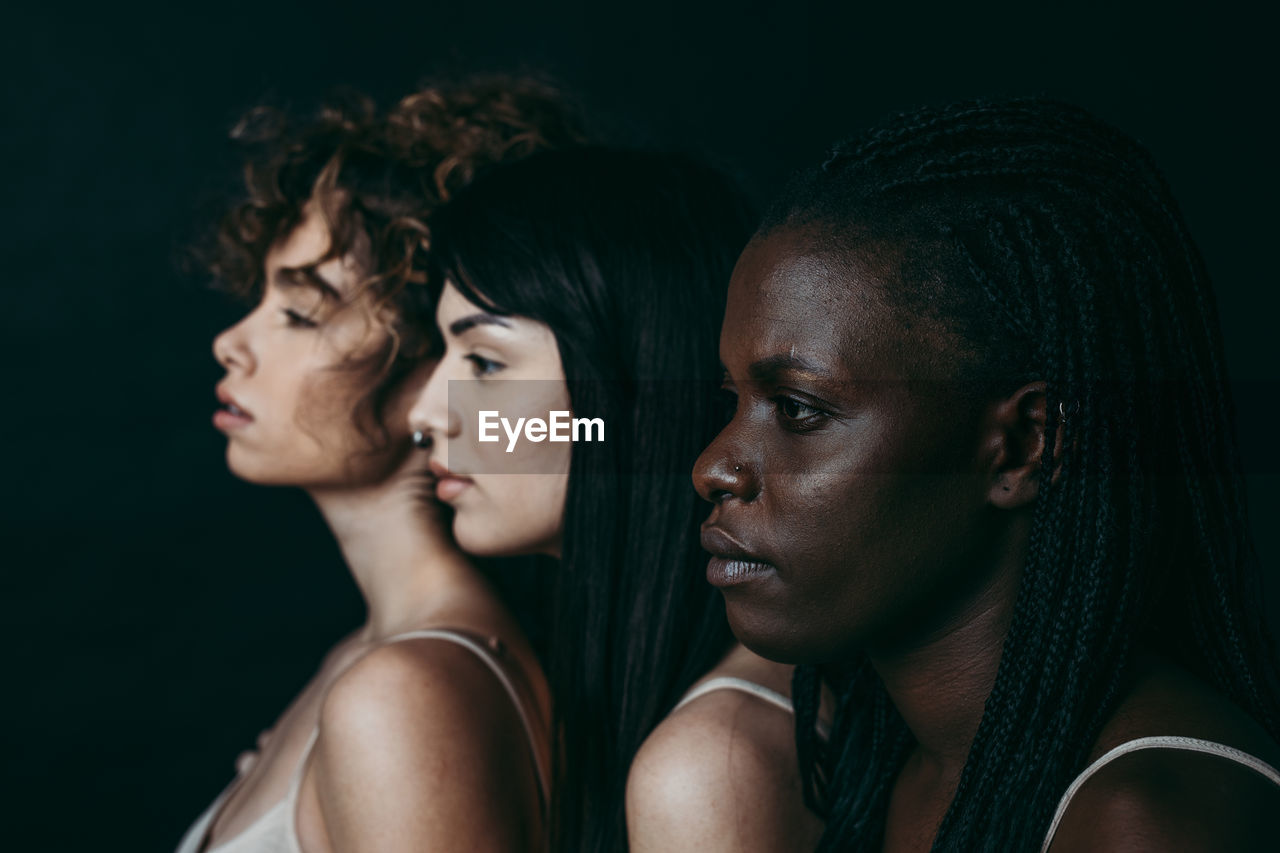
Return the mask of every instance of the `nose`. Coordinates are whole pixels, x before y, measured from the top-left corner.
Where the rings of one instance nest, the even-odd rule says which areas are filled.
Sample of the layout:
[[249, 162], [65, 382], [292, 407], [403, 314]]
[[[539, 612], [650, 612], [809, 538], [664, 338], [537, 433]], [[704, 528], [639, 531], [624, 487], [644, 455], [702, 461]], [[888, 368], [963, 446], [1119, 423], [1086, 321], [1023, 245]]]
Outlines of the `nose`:
[[449, 437], [455, 437], [460, 433], [462, 424], [461, 417], [450, 409], [448, 398], [448, 381], [444, 369], [436, 369], [423, 386], [409, 412], [409, 426], [415, 437], [415, 442], [421, 446], [429, 446], [434, 441]]
[[760, 490], [759, 465], [753, 454], [744, 452], [744, 448], [733, 432], [733, 423], [723, 429], [696, 460], [692, 473], [693, 484], [700, 497], [716, 505], [730, 498], [735, 498], [747, 502], [756, 499]]
[[217, 362], [228, 371], [237, 368], [243, 372], [251, 373], [255, 365], [255, 361], [250, 350], [245, 332], [247, 317], [216, 336], [213, 342], [213, 354]]

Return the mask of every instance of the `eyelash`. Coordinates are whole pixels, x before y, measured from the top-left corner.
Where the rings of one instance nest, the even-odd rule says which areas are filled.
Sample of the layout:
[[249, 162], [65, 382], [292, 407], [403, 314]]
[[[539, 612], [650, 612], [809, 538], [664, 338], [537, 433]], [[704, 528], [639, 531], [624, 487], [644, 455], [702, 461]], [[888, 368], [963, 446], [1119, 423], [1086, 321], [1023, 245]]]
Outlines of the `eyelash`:
[[[794, 397], [780, 395], [770, 398], [770, 402], [774, 405], [777, 418], [783, 428], [791, 432], [802, 433], [810, 432], [820, 428], [828, 420], [832, 417], [830, 413]], [[738, 395], [735, 389], [723, 385], [719, 390], [726, 412], [728, 420], [732, 420], [735, 413]], [[804, 416], [786, 414], [788, 406], [810, 411], [812, 414]]]
[[[779, 396], [770, 399], [775, 405], [779, 421], [783, 423], [784, 427], [794, 432], [808, 432], [818, 429], [832, 416], [828, 413], [793, 397]], [[787, 415], [783, 409], [789, 405], [814, 413], [804, 417]]]
[[288, 326], [292, 328], [315, 328], [317, 323], [304, 315], [291, 309], [282, 309], [282, 312], [286, 318]]
[[464, 357], [468, 361], [472, 362], [474, 374], [478, 377], [493, 374], [506, 366], [499, 362], [485, 358], [476, 354], [470, 354]]

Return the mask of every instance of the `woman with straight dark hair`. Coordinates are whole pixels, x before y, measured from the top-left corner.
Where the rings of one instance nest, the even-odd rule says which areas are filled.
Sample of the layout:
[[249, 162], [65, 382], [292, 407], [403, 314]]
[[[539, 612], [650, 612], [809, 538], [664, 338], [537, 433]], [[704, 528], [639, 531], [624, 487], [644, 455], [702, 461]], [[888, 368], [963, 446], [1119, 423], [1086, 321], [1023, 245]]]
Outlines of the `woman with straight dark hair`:
[[[741, 195], [722, 175], [683, 156], [596, 149], [544, 153], [482, 176], [437, 213], [432, 224], [431, 275], [442, 291], [433, 313], [447, 345], [439, 366], [409, 417], [439, 479], [436, 495], [452, 507], [454, 537], [465, 551], [482, 555], [541, 554], [557, 560], [549, 567], [551, 633], [547, 667], [554, 705], [552, 848], [565, 851], [617, 851], [629, 845], [625, 814], [629, 770], [646, 737], [667, 717], [633, 792], [633, 849], [785, 849], [817, 825], [802, 805], [787, 692], [791, 669], [767, 662], [732, 644], [719, 595], [705, 583], [698, 528], [704, 510], [688, 483], [688, 466], [722, 423], [723, 411], [711, 393], [720, 380], [714, 342], [731, 266], [755, 224]], [[591, 422], [575, 442], [554, 439], [556, 413]]]
[[[1044, 99], [970, 102], [903, 115], [834, 150], [822, 166], [802, 173], [776, 202], [735, 268], [721, 335], [720, 353], [737, 400], [735, 417], [697, 460], [694, 481], [713, 509], [703, 534], [715, 564], [738, 565], [720, 579], [733, 631], [746, 646], [773, 660], [794, 662], [799, 753], [808, 801], [828, 819], [819, 850], [1071, 851], [1274, 850], [1280, 793], [1276, 657], [1263, 624], [1226, 368], [1209, 276], [1167, 186], [1144, 148], [1081, 110]], [[836, 699], [833, 732], [826, 741], [815, 734], [814, 715], [823, 689]]]

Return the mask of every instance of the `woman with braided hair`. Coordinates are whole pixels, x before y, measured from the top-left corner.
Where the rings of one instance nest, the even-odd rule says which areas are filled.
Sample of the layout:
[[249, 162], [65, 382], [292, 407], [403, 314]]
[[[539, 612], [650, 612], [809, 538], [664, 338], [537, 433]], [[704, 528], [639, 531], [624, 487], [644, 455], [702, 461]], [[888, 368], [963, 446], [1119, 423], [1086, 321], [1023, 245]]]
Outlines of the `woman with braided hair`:
[[335, 535], [368, 609], [365, 623], [331, 649], [317, 672], [251, 753], [241, 756], [238, 777], [195, 823], [180, 844], [179, 853], [454, 849], [525, 851], [544, 849], [549, 759], [549, 689], [529, 642], [494, 587], [452, 541], [443, 508], [430, 495], [435, 480], [413, 447], [405, 421], [408, 405], [438, 360], [438, 335], [404, 319], [424, 281], [429, 216], [483, 168], [582, 139], [574, 118], [555, 92], [526, 80], [492, 79], [424, 89], [383, 112], [361, 97], [300, 119], [258, 110], [237, 131], [250, 146], [244, 200], [227, 214], [206, 261], [217, 280], [251, 302], [249, 314], [214, 340], [214, 355], [225, 370], [213, 423], [228, 436], [227, 463], [234, 474], [252, 483], [300, 487], [312, 497]]
[[[1273, 850], [1272, 816], [1280, 805], [1280, 718], [1273, 647], [1264, 629], [1222, 345], [1208, 274], [1165, 182], [1142, 146], [1077, 108], [1039, 99], [971, 102], [904, 115], [835, 150], [823, 165], [799, 175], [776, 202], [735, 268], [720, 338], [726, 390], [736, 397], [735, 415], [694, 466], [695, 485], [714, 508], [702, 531], [710, 580], [722, 589], [732, 630], [747, 647], [773, 660], [798, 663], [793, 690], [806, 801], [828, 820], [819, 850]], [[827, 703], [835, 710], [829, 739], [815, 735], [816, 710]]]

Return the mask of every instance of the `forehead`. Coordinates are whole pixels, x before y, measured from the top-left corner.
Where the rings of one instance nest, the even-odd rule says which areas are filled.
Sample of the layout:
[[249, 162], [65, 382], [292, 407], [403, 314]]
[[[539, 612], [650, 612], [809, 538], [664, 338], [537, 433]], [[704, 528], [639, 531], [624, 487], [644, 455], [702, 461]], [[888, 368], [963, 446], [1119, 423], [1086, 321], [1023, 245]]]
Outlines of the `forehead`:
[[447, 324], [450, 320], [486, 311], [466, 298], [457, 288], [451, 280], [445, 279], [439, 300], [437, 304], [437, 315], [441, 323]]
[[470, 301], [452, 281], [446, 279], [437, 307], [437, 323], [446, 337], [471, 336], [523, 345], [537, 346], [549, 348], [551, 352], [558, 353], [558, 346], [554, 334], [548, 325], [532, 318], [515, 315], [496, 315]]
[[323, 281], [346, 297], [361, 278], [363, 266], [361, 259], [366, 256], [370, 247], [368, 235], [357, 228], [352, 249], [343, 256], [317, 263], [330, 250], [332, 237], [324, 216], [314, 201], [309, 201], [303, 208], [303, 216], [293, 229], [280, 237], [270, 248], [263, 262], [270, 280], [275, 280], [279, 270], [308, 268], [314, 265], [314, 271]]
[[266, 262], [269, 269], [283, 267], [301, 267], [315, 262], [328, 251], [330, 244], [330, 234], [322, 216], [312, 203], [303, 207], [303, 217], [293, 229], [276, 240], [266, 256]]
[[842, 254], [824, 247], [803, 232], [779, 230], [753, 240], [742, 254], [731, 278], [722, 341], [722, 357], [727, 364], [736, 357], [746, 363], [781, 353], [819, 362], [833, 373], [855, 371], [873, 359], [877, 362], [902, 349], [903, 318], [887, 304], [885, 275], [876, 271], [872, 259]]

